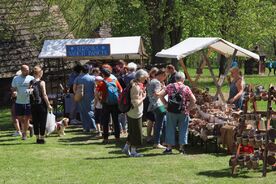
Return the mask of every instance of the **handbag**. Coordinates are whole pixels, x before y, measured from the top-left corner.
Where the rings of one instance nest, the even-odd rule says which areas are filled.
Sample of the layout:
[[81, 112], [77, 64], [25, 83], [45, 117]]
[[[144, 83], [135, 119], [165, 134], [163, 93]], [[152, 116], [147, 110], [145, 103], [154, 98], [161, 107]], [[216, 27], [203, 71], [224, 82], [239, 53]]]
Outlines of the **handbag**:
[[155, 114], [156, 113], [158, 115], [162, 115], [166, 113], [167, 111], [164, 105], [160, 105], [162, 106], [159, 106], [153, 110]]
[[84, 85], [82, 84], [80, 84], [76, 86], [76, 91], [74, 97], [75, 102], [77, 102], [81, 101], [82, 97], [83, 99], [84, 93]]

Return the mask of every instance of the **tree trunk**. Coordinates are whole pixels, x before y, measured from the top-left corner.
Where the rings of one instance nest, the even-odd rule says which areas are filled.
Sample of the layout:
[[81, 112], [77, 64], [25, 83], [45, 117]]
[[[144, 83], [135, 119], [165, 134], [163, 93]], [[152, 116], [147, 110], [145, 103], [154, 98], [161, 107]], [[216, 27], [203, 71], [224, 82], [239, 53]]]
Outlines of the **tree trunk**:
[[150, 18], [151, 18], [150, 24], [149, 28], [150, 26], [151, 48], [151, 63], [159, 63], [164, 61], [164, 58], [155, 57], [155, 54], [163, 49], [165, 45], [165, 30], [163, 17], [161, 12], [163, 11], [162, 6], [162, 4], [163, 2], [159, 0], [144, 0], [144, 2]]
[[151, 56], [151, 63], [156, 64], [156, 63], [160, 63], [164, 62], [164, 58], [156, 57], [155, 54], [163, 49], [164, 49], [164, 39], [165, 35], [164, 31], [164, 27], [157, 28], [157, 26], [156, 25], [152, 25], [151, 34], [151, 43], [152, 47]]
[[[173, 14], [178, 12], [175, 11], [175, 1], [173, 0], [167, 0], [166, 6], [167, 8], [167, 10], [166, 10], [168, 14], [167, 15], [171, 16], [170, 22], [169, 22], [171, 29], [171, 30], [169, 33], [170, 41], [170, 45], [171, 47], [179, 43], [181, 39], [182, 33], [182, 27], [181, 23], [182, 15], [180, 18]], [[179, 69], [178, 60], [176, 59], [172, 59], [171, 62], [177, 70]]]

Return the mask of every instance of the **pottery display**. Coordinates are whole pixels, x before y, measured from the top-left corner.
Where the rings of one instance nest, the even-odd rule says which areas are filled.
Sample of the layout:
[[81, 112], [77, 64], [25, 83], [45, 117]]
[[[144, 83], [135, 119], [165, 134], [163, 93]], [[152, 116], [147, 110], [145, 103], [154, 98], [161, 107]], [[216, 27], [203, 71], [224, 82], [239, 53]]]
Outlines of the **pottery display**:
[[[266, 92], [263, 86], [257, 86], [255, 89], [251, 87], [248, 87], [244, 97], [245, 100], [243, 106], [244, 110], [239, 116], [239, 124], [237, 127], [237, 132], [235, 137], [237, 148], [237, 155], [236, 155], [230, 159], [232, 164], [236, 161], [238, 165], [241, 169], [246, 167], [248, 170], [252, 169], [256, 170], [259, 169], [259, 161], [263, 162], [267, 161], [267, 166], [263, 170], [263, 176], [265, 175], [267, 167], [273, 167], [272, 170], [276, 168], [276, 146], [275, 142], [276, 136], [276, 131], [273, 126], [273, 124], [269, 126], [267, 124], [268, 120], [272, 120], [276, 110], [272, 108], [271, 103], [272, 105], [274, 98], [276, 101], [276, 88], [271, 88]], [[267, 111], [260, 111], [256, 105], [259, 100], [266, 101], [267, 105]], [[232, 173], [234, 174], [235, 168], [238, 166], [232, 165]], [[252, 147], [254, 148], [254, 152], [252, 154]], [[267, 150], [267, 155], [265, 154]], [[246, 149], [244, 148], [246, 145]]]
[[238, 164], [242, 167], [246, 164], [245, 163], [244, 160], [245, 162], [245, 157], [242, 155], [240, 155], [237, 159]]
[[257, 157], [252, 157], [251, 159], [252, 167], [255, 171], [258, 167], [259, 166], [258, 159]]

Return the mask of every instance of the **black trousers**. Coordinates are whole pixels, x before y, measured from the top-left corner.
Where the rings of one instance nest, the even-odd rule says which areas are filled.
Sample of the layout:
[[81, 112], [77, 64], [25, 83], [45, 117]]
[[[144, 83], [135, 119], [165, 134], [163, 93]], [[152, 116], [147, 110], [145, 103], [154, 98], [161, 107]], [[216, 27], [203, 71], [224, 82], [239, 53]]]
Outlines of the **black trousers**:
[[35, 135], [39, 135], [44, 136], [45, 134], [46, 125], [47, 117], [47, 108], [45, 104], [33, 104], [35, 105], [31, 105], [32, 120], [33, 124], [34, 132]]
[[109, 133], [109, 128], [110, 114], [111, 114], [114, 127], [115, 133], [115, 138], [120, 138], [120, 128], [118, 118], [119, 112], [118, 105], [111, 105], [103, 104], [102, 118], [103, 132], [103, 137], [104, 139], [108, 139]]

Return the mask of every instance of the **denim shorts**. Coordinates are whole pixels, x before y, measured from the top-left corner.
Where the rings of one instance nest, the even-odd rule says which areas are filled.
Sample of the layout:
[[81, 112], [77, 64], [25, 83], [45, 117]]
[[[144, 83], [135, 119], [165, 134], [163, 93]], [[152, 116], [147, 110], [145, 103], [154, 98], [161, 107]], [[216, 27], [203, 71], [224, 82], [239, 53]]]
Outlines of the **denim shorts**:
[[29, 104], [17, 104], [16, 102], [15, 107], [15, 115], [18, 116], [27, 116], [31, 115], [31, 105]]

